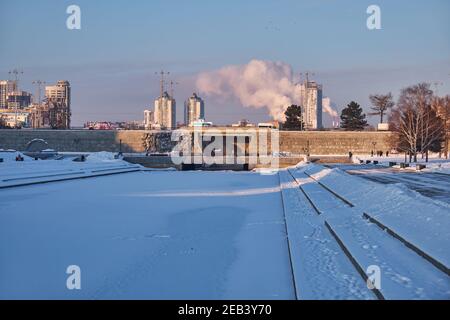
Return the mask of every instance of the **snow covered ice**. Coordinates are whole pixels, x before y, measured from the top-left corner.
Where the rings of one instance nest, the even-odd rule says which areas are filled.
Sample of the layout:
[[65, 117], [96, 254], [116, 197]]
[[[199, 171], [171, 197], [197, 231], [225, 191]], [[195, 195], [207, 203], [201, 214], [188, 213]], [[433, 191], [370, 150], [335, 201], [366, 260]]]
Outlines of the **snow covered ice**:
[[[2, 263], [0, 275], [0, 298], [116, 299], [121, 298], [178, 299], [247, 298], [270, 299], [293, 299], [294, 295], [287, 251], [287, 246], [280, 194], [277, 176], [265, 176], [251, 173], [213, 172], [168, 172], [153, 171], [132, 173], [0, 190], [0, 259]], [[82, 273], [82, 290], [69, 292], [65, 285], [67, 276], [65, 270], [68, 265], [79, 265]]]
[[[445, 202], [426, 197], [398, 185], [386, 185], [350, 175], [339, 169], [303, 164], [269, 175], [253, 172], [155, 171], [127, 163], [107, 153], [89, 155], [86, 162], [74, 162], [70, 159], [37, 161], [26, 157], [24, 162], [15, 162], [15, 153], [2, 151], [0, 157], [6, 159], [0, 165], [0, 299], [376, 299], [382, 296], [387, 299], [450, 299], [450, 282], [448, 272], [450, 261], [450, 211]], [[376, 292], [369, 289], [361, 271], [372, 265], [380, 266], [382, 287]], [[81, 290], [67, 290], [67, 266], [78, 265], [81, 271]], [[400, 237], [404, 243], [364, 217], [364, 212]], [[425, 258], [404, 244], [406, 243], [429, 256]]]

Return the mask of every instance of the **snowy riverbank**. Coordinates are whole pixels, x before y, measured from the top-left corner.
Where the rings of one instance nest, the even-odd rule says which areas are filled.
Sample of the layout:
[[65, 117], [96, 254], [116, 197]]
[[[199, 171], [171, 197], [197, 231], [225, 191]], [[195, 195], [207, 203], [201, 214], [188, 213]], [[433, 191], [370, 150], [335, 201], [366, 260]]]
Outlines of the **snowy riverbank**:
[[[416, 162], [412, 162], [409, 167], [402, 170], [409, 170], [416, 171], [416, 164], [421, 164], [426, 166], [426, 168], [422, 170], [425, 172], [434, 172], [446, 174], [450, 174], [450, 159], [440, 158], [436, 155], [431, 155], [426, 163], [426, 159], [419, 156]], [[365, 162], [368, 161], [378, 161], [379, 165], [388, 166], [390, 162], [396, 162], [397, 165], [393, 167], [400, 169], [399, 164], [405, 162], [405, 156], [391, 155], [388, 157], [382, 157], [376, 156], [372, 157], [370, 156], [354, 156], [352, 160], [355, 163], [359, 164], [360, 160]]]

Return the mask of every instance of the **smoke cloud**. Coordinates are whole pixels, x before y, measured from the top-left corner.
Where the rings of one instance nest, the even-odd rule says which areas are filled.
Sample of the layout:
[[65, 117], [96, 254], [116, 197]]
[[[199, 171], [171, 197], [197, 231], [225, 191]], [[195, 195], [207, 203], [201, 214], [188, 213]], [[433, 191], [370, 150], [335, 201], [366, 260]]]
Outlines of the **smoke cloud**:
[[[199, 74], [196, 82], [197, 90], [201, 93], [210, 96], [217, 96], [223, 98], [227, 98], [232, 97], [237, 98], [244, 107], [262, 108], [266, 108], [271, 116], [276, 120], [285, 121], [284, 113], [288, 106], [294, 104], [300, 104], [302, 100], [302, 92], [297, 80], [293, 75], [293, 70], [291, 66], [285, 63], [259, 60], [253, 60], [245, 65], [237, 65], [227, 66], [220, 69]], [[339, 117], [329, 98], [323, 98], [323, 112], [329, 114], [332, 119]]]
[[330, 115], [330, 117], [334, 118], [338, 118], [338, 114], [336, 110], [334, 109], [335, 107], [336, 106], [332, 103], [330, 98], [328, 97], [326, 97], [322, 99], [322, 104], [323, 112], [324, 112]]
[[335, 103], [333, 103], [329, 97], [324, 97], [322, 100], [322, 105], [323, 113], [328, 114], [331, 119], [328, 119], [331, 121], [331, 125], [334, 129], [335, 128], [339, 127], [340, 123], [340, 119], [337, 110], [336, 112], [336, 107]]
[[227, 66], [214, 71], [201, 73], [197, 78], [196, 85], [199, 92], [206, 95], [224, 97], [236, 97], [244, 107], [266, 108], [275, 120], [285, 121], [284, 113], [288, 106], [292, 104], [298, 104], [301, 100], [301, 92], [300, 87], [296, 85], [293, 75], [293, 71], [290, 65], [282, 62], [276, 62], [257, 60], [252, 60], [246, 65], [239, 65]]

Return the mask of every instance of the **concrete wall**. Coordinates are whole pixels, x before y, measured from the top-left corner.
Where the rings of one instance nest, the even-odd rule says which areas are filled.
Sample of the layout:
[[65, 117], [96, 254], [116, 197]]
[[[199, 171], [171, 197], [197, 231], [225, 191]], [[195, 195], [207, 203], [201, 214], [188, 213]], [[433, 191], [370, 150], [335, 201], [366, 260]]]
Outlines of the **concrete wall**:
[[122, 140], [122, 152], [141, 152], [145, 150], [142, 144], [143, 131], [103, 131], [79, 130], [0, 130], [0, 148], [6, 149], [25, 150], [28, 142], [34, 139], [43, 139], [48, 143], [49, 147], [58, 151], [62, 151], [69, 152], [73, 151], [80, 152], [92, 152], [105, 151], [118, 152], [120, 148], [120, 140]]
[[372, 150], [385, 152], [392, 150], [391, 142], [394, 134], [390, 132], [354, 132], [332, 131], [302, 132], [290, 132], [282, 131], [280, 134], [280, 151], [302, 154], [321, 155], [347, 155], [350, 151], [354, 154], [369, 154]]
[[[49, 147], [58, 151], [89, 152], [107, 151], [118, 152], [122, 141], [122, 152], [145, 152], [143, 141], [144, 136], [150, 132], [146, 131], [112, 131], [66, 130], [57, 131], [53, 130], [0, 130], [0, 148], [6, 149], [25, 150], [28, 142], [34, 139], [43, 139], [48, 142]], [[391, 149], [392, 132], [346, 132], [334, 131], [312, 132], [291, 132], [281, 131], [280, 136], [280, 151], [302, 154], [308, 153], [308, 147], [310, 155], [332, 155], [336, 154], [347, 155], [350, 150], [355, 154], [369, 154], [372, 149], [386, 151]], [[376, 143], [374, 147], [372, 142]]]

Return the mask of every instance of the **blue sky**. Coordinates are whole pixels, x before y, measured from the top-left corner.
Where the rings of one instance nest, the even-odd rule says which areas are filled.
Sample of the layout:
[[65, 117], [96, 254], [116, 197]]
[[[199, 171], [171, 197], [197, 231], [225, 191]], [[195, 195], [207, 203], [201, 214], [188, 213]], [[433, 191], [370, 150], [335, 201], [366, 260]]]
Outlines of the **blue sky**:
[[[197, 73], [235, 64], [246, 64], [252, 59], [282, 61], [291, 65], [296, 72], [314, 71], [316, 80], [324, 84], [324, 95], [329, 96], [339, 109], [354, 99], [367, 108], [369, 94], [391, 91], [397, 96], [400, 88], [423, 81], [444, 83], [439, 88], [439, 94], [450, 94], [450, 0], [411, 1], [401, 0], [392, 1], [366, 0], [264, 1], [203, 1], [85, 0], [16, 0], [12, 1], [0, 0], [0, 78], [8, 78], [8, 69], [21, 68], [24, 72], [20, 86], [35, 93], [31, 81], [39, 79], [52, 83], [59, 79], [69, 79], [73, 88], [73, 119], [76, 126], [87, 120], [140, 120], [144, 109], [149, 107], [158, 93], [158, 79], [154, 72], [163, 69], [171, 71], [173, 79], [179, 82], [175, 95], [178, 106], [178, 119], [182, 120], [182, 103], [195, 89], [194, 79]], [[268, 120], [265, 110], [240, 107], [238, 100], [218, 101], [211, 97], [206, 97], [207, 119], [222, 124], [247, 117], [254, 122]], [[366, 9], [371, 4], [378, 4], [382, 11], [382, 30], [369, 31], [366, 27]], [[82, 13], [82, 30], [71, 30], [66, 29], [66, 7], [71, 4], [80, 5]]]

